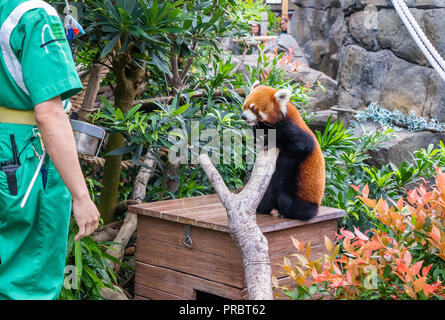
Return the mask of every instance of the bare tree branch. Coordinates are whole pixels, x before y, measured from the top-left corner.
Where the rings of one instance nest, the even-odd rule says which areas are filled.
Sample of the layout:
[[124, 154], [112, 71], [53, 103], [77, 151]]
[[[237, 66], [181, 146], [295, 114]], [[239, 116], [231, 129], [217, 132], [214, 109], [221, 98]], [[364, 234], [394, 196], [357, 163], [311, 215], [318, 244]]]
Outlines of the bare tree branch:
[[256, 209], [259, 203], [267, 189], [275, 169], [278, 152], [276, 149], [271, 149], [267, 152], [263, 151], [259, 152], [250, 180], [244, 190], [237, 194], [231, 193], [226, 186], [221, 176], [217, 171], [211, 162], [208, 156], [204, 154], [199, 156], [199, 161], [215, 189], [220, 199], [227, 211], [229, 228], [232, 238], [240, 250], [242, 256], [249, 296], [250, 300], [272, 300], [273, 298], [271, 269], [268, 248], [267, 240], [256, 223]]

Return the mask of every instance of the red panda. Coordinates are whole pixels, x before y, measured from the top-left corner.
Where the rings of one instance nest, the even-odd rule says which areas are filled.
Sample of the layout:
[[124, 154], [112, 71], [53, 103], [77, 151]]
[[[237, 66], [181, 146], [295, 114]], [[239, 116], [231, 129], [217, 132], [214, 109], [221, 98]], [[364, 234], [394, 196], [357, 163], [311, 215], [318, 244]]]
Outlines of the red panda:
[[305, 220], [312, 218], [316, 215], [324, 194], [325, 184], [325, 165], [323, 155], [316, 137], [306, 124], [295, 106], [290, 103], [291, 91], [287, 89], [276, 90], [270, 87], [260, 85], [256, 82], [253, 86], [252, 90], [245, 100], [242, 118], [249, 125], [254, 126], [258, 129], [276, 129], [276, 145], [280, 152], [277, 161], [276, 168], [268, 188], [257, 210], [257, 214], [268, 214], [274, 209], [278, 210], [279, 214], [287, 218]]

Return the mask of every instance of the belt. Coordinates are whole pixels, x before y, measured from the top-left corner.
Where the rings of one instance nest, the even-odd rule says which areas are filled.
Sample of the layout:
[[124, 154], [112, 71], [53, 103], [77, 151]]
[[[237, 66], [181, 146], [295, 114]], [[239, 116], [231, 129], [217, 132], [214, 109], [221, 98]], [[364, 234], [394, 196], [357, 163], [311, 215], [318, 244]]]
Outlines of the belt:
[[36, 119], [35, 121], [34, 111], [27, 111], [8, 108], [0, 106], [0, 123], [10, 123], [15, 124], [32, 125], [36, 125]]

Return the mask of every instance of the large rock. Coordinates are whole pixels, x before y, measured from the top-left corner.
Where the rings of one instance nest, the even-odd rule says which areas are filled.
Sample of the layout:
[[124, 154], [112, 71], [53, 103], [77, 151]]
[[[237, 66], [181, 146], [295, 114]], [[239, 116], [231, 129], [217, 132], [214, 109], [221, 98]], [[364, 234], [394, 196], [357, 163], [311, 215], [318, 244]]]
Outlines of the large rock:
[[[441, 121], [445, 121], [445, 85], [418, 48], [393, 7], [391, 0], [293, 0], [297, 7], [295, 11], [296, 19], [295, 35], [302, 48], [311, 68], [316, 69], [323, 72], [338, 82], [338, 107], [360, 109], [375, 101], [381, 106], [392, 110], [396, 108], [408, 113], [413, 110], [419, 115], [429, 118], [435, 116]], [[445, 0], [404, 0], [417, 22], [441, 55], [445, 58]]]
[[357, 45], [350, 45], [345, 47], [342, 56], [339, 79], [338, 105], [343, 108], [361, 109], [373, 102], [378, 102], [379, 106], [391, 110], [398, 109], [403, 112], [408, 113], [414, 110], [417, 115], [428, 117], [436, 116], [439, 121], [445, 121], [445, 83], [439, 77], [433, 69], [415, 64], [399, 58], [390, 50], [383, 50], [376, 52], [369, 51]]
[[285, 34], [280, 34], [277, 38], [272, 40], [268, 42], [264, 50], [265, 53], [269, 53], [277, 51], [277, 53], [284, 53], [288, 54], [292, 53], [293, 59], [292, 57], [292, 62], [297, 61], [300, 66], [308, 66], [308, 61], [305, 57], [303, 52], [298, 43], [291, 35]]
[[[297, 72], [291, 72], [285, 71], [285, 77], [283, 80], [291, 79], [291, 83], [298, 83], [302, 85], [308, 84], [313, 90], [309, 93], [310, 100], [307, 106], [306, 106], [309, 112], [329, 109], [336, 104], [337, 98], [337, 82], [320, 71], [307, 67], [299, 67]], [[253, 68], [257, 66], [258, 60], [258, 55], [255, 54], [245, 56], [244, 60], [241, 64], [237, 72], [249, 77], [249, 67]], [[232, 63], [238, 64], [242, 58], [241, 56], [236, 56], [232, 58]], [[318, 86], [319, 83], [322, 87]]]
[[[418, 48], [395, 10], [391, 9], [382, 9], [378, 11], [367, 10], [355, 13], [350, 16], [348, 25], [350, 33], [357, 43], [368, 50], [375, 51], [386, 49], [390, 49], [396, 55], [401, 58], [420, 65], [430, 66], [430, 64]], [[440, 9], [431, 9], [427, 10], [413, 9], [410, 10], [421, 28], [429, 35], [429, 39], [435, 48], [440, 52], [445, 54], [445, 19], [443, 18], [445, 14], [445, 8]]]
[[[380, 8], [393, 8], [391, 0], [341, 0], [343, 9], [349, 9], [353, 7], [357, 9], [364, 9], [365, 7], [374, 6]], [[445, 8], [445, 4], [443, 0], [404, 0], [404, 1], [408, 7], [415, 8], [426, 9]], [[333, 0], [334, 2], [337, 0]]]
[[338, 118], [338, 114], [336, 111], [328, 110], [321, 110], [323, 111], [318, 111], [314, 113], [314, 117], [308, 124], [309, 127], [313, 132], [318, 131], [323, 134], [326, 128], [327, 123], [330, 118], [331, 123], [335, 122], [337, 119], [340, 121], [342, 120]]
[[298, 6], [295, 12], [295, 16], [296, 25], [294, 29], [294, 35], [301, 46], [309, 62], [309, 66], [323, 72], [330, 77], [335, 79], [338, 68], [338, 58], [337, 53], [341, 46], [344, 35], [346, 31], [343, 12], [340, 1], [326, 0], [298, 0], [294, 3]]
[[[416, 150], [428, 148], [429, 144], [433, 144], [437, 149], [440, 145], [440, 141], [445, 141], [445, 133], [435, 133], [426, 131], [418, 132], [411, 132], [407, 130], [400, 130], [402, 131], [397, 131], [395, 136], [383, 143], [379, 149], [375, 151], [368, 151], [371, 158], [367, 161], [370, 165], [374, 165], [378, 167], [391, 163], [393, 163], [399, 167], [404, 161], [413, 163], [413, 158], [412, 156]], [[373, 122], [367, 122], [363, 124], [366, 131], [379, 129], [381, 126]], [[354, 136], [360, 136], [362, 133], [362, 127], [357, 127], [354, 131]]]
[[[286, 73], [286, 78], [290, 79], [294, 82], [297, 82], [304, 85], [309, 84], [313, 90], [310, 94], [310, 101], [307, 107], [309, 111], [314, 111], [327, 110], [336, 104], [337, 98], [337, 82], [323, 73], [314, 69], [307, 67], [302, 67], [304, 68], [299, 68], [297, 72]], [[322, 87], [318, 86], [319, 83]]]

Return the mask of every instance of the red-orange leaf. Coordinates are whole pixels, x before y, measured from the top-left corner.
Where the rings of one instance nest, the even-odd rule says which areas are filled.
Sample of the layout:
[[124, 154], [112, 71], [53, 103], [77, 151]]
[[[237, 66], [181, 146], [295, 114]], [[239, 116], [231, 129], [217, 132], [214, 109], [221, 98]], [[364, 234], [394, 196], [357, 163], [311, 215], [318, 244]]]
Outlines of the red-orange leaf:
[[364, 197], [358, 196], [358, 198], [360, 198], [366, 206], [371, 207], [369, 208], [374, 208], [376, 205], [376, 200], [367, 198], [368, 197]]
[[420, 261], [412, 265], [411, 269], [413, 273], [413, 274], [418, 275], [423, 262], [424, 261]]
[[430, 233], [431, 238], [437, 243], [441, 242], [440, 241], [441, 236], [440, 231], [436, 226], [432, 225], [432, 229]]
[[415, 293], [417, 293], [421, 291], [423, 289], [426, 282], [426, 278], [422, 277], [416, 280], [415, 280], [413, 284]]
[[365, 185], [362, 190], [362, 195], [367, 198], [368, 198], [369, 194], [369, 189], [368, 184], [365, 184]]
[[438, 188], [440, 191], [444, 191], [443, 189], [445, 185], [445, 176], [443, 172], [441, 171], [439, 167], [436, 167], [437, 176], [436, 179], [436, 184]]
[[409, 251], [407, 249], [403, 257], [403, 259], [406, 264], [406, 265], [410, 265], [412, 260], [412, 257]]
[[417, 296], [414, 291], [409, 285], [405, 284], [403, 286], [404, 290], [408, 295], [409, 296], [412, 298], [417, 300]]
[[359, 229], [354, 226], [354, 231], [358, 238], [363, 240], [368, 241], [369, 239], [368, 237], [361, 232], [360, 233]]
[[351, 240], [355, 238], [355, 236], [351, 231], [345, 230], [343, 229], [345, 228], [341, 228], [340, 233], [346, 238]]
[[412, 204], [415, 204], [416, 200], [417, 202], [418, 196], [417, 191], [414, 189], [409, 191], [408, 192], [407, 200]]
[[404, 202], [403, 197], [399, 199], [397, 203], [397, 207], [398, 211], [401, 211], [403, 207]]
[[423, 276], [425, 277], [429, 272], [432, 266], [432, 264], [427, 267], [424, 267], [422, 270], [422, 276]]

